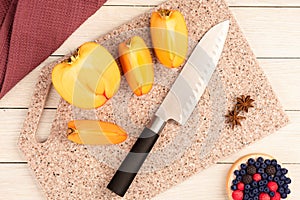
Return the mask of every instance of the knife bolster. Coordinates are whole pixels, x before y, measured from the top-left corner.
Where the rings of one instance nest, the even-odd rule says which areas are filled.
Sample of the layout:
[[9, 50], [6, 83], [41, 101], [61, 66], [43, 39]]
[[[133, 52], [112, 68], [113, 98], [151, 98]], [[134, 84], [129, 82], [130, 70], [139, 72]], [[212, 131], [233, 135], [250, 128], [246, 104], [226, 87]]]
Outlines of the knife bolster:
[[153, 131], [154, 132], [158, 134], [161, 132], [164, 127], [166, 123], [166, 122], [159, 117], [155, 115], [154, 115], [151, 121], [150, 121], [146, 127]]

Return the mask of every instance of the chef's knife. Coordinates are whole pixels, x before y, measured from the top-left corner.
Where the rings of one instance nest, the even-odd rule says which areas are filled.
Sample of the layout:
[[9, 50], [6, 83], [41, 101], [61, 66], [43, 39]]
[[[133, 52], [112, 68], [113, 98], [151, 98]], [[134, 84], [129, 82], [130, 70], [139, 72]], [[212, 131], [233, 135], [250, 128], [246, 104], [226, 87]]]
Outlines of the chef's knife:
[[206, 87], [217, 65], [223, 49], [229, 28], [229, 19], [216, 25], [209, 30], [203, 37], [194, 49], [188, 60], [172, 86], [170, 90], [155, 114], [151, 122], [146, 126], [128, 154], [117, 171], [114, 175], [107, 187], [109, 189], [120, 196], [124, 196], [126, 192], [136, 175], [158, 138], [160, 133], [169, 119], [175, 120], [182, 125], [186, 122], [196, 106]]

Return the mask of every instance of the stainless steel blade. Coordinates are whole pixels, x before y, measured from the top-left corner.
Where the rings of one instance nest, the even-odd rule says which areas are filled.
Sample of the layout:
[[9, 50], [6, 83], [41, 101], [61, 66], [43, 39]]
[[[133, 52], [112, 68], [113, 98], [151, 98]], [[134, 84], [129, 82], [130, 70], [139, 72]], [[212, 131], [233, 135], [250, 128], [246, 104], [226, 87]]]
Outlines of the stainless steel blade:
[[157, 111], [155, 115], [165, 121], [172, 119], [183, 125], [188, 119], [197, 104], [205, 89], [217, 65], [223, 49], [229, 28], [229, 19], [216, 25], [209, 30], [202, 38], [193, 51], [172, 87]]

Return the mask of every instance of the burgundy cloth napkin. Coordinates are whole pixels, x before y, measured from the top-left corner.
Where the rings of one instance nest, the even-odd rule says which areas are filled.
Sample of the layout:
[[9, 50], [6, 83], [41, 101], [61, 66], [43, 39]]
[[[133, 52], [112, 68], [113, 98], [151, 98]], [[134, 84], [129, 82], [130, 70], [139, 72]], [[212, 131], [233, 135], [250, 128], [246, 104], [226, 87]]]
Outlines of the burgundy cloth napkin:
[[37, 66], [59, 47], [85, 20], [102, 6], [106, 0], [20, 0], [0, 0], [0, 87], [0, 99], [18, 82], [27, 74]]

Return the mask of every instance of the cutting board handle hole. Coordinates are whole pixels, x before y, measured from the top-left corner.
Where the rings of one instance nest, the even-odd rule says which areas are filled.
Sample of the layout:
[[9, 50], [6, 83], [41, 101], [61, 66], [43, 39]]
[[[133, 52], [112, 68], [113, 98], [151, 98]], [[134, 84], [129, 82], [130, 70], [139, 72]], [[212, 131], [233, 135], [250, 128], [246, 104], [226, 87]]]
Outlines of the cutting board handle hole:
[[[35, 139], [37, 143], [45, 143], [49, 137], [49, 136], [51, 132], [52, 124], [55, 117], [56, 109], [55, 107], [51, 107], [51, 105], [58, 105], [60, 99], [58, 95], [53, 95], [53, 93], [56, 93], [53, 87], [51, 86], [47, 95], [45, 102], [45, 107], [42, 112], [40, 116], [39, 122], [35, 133]], [[53, 100], [53, 98], [48, 98], [52, 96], [56, 96], [58, 97]], [[56, 102], [52, 103], [54, 102], [52, 101], [58, 101]]]

